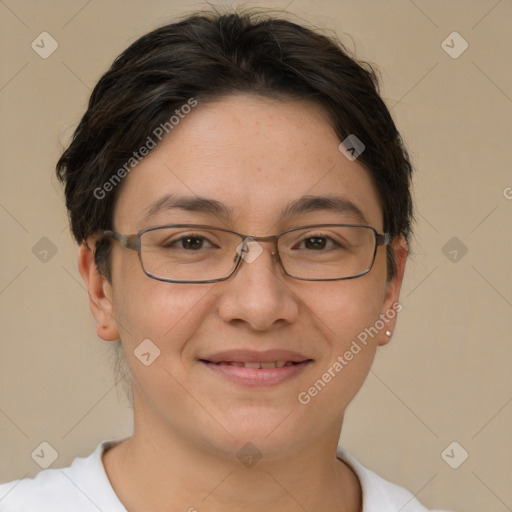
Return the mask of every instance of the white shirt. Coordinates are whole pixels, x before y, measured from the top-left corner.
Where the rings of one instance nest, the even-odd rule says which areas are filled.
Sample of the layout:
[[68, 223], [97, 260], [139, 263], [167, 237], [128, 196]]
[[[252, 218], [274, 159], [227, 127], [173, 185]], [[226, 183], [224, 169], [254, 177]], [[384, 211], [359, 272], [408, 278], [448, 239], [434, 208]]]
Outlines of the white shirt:
[[[79, 457], [75, 458], [69, 467], [58, 469], [47, 469], [38, 473], [35, 478], [16, 480], [0, 485], [0, 512], [128, 512], [115, 494], [106, 473], [102, 461], [102, 454], [105, 449], [121, 441], [121, 438], [101, 442], [90, 456], [85, 458]], [[373, 472], [365, 468], [352, 456], [338, 446], [337, 457], [351, 466], [358, 478], [362, 488], [363, 512], [441, 512], [427, 509], [407, 490], [382, 478]]]

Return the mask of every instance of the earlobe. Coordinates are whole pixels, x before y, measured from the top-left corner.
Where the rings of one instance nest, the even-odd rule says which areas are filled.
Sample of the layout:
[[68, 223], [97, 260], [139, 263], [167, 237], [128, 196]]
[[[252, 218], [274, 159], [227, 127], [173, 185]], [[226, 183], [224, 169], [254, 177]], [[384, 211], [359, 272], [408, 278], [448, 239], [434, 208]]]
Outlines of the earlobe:
[[403, 236], [399, 236], [393, 243], [393, 247], [396, 265], [396, 272], [393, 278], [389, 280], [386, 286], [386, 290], [381, 315], [385, 323], [385, 327], [379, 332], [378, 344], [382, 346], [389, 342], [395, 329], [398, 313], [402, 310], [402, 306], [399, 301], [400, 292], [404, 274], [406, 262], [408, 256], [409, 250], [407, 242]]
[[112, 295], [112, 289], [110, 284], [105, 277], [99, 273], [94, 260], [94, 251], [95, 243], [92, 239], [82, 243], [78, 249], [78, 265], [80, 273], [88, 291], [90, 309], [96, 321], [96, 330], [98, 337], [106, 341], [114, 341], [120, 338], [113, 312]]

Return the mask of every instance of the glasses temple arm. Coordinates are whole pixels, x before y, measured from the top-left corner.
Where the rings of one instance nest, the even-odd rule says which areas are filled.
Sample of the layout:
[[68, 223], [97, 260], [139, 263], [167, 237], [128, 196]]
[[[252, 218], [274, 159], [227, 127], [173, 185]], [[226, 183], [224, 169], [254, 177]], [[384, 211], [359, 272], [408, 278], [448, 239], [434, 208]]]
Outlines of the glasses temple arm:
[[392, 239], [392, 235], [390, 233], [378, 234], [377, 232], [376, 237], [376, 241], [377, 245], [386, 245], [390, 244]]
[[124, 247], [135, 250], [139, 250], [140, 246], [140, 237], [137, 235], [127, 235], [121, 234], [110, 230], [106, 230], [102, 232], [105, 236], [110, 238], [118, 242]]

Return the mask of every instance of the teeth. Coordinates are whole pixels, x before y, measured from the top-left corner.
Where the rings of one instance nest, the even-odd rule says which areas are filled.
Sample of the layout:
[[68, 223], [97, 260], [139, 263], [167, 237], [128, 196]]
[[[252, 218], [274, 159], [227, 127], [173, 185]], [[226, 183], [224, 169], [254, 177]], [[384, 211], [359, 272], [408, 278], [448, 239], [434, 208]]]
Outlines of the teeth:
[[266, 369], [281, 368], [286, 366], [290, 366], [294, 364], [292, 361], [284, 361], [262, 362], [233, 362], [219, 362], [215, 364], [218, 364], [249, 368], [254, 369], [259, 369], [261, 368]]

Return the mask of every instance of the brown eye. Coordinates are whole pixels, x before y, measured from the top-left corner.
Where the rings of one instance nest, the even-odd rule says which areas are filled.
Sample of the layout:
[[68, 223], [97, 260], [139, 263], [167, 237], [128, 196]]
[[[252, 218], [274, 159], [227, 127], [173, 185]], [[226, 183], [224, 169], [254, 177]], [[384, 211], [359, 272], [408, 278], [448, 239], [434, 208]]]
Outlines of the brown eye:
[[[210, 248], [214, 246], [204, 237], [199, 235], [190, 234], [173, 239], [164, 241], [161, 246], [165, 248], [173, 248], [186, 250], [191, 251], [195, 251], [206, 248]], [[205, 244], [210, 244], [208, 245], [205, 248]]]
[[343, 246], [331, 238], [326, 236], [315, 235], [304, 238], [298, 245], [299, 245], [298, 249], [304, 249], [314, 251], [319, 251], [333, 249], [343, 248]]

